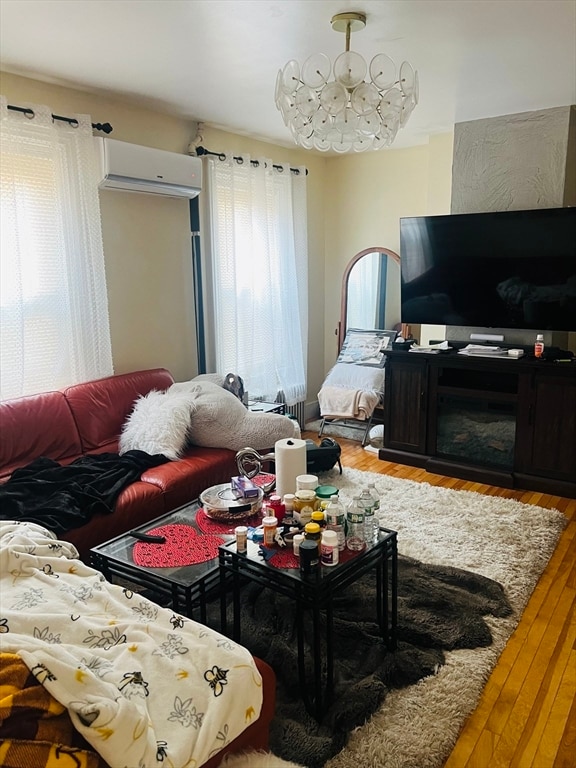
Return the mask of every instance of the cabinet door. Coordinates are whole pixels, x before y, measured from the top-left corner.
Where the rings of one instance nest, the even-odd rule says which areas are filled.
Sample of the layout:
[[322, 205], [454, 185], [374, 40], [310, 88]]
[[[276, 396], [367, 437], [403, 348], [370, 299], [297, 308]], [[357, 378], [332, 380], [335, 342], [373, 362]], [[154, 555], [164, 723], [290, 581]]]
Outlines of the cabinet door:
[[389, 361], [386, 377], [385, 392], [385, 408], [384, 445], [388, 448], [425, 454], [426, 442], [426, 415], [427, 363], [421, 359], [409, 362], [392, 357]]
[[532, 439], [529, 464], [524, 470], [532, 474], [572, 481], [576, 480], [576, 380], [548, 375], [536, 374], [531, 413]]

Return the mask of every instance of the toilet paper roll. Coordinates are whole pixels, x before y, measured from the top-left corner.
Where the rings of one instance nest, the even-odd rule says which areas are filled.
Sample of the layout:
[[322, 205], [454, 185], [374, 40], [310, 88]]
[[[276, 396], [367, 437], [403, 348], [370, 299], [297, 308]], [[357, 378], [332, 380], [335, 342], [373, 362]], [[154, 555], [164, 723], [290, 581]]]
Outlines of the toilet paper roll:
[[296, 489], [296, 477], [306, 473], [307, 464], [306, 457], [306, 441], [301, 439], [289, 438], [276, 441], [274, 453], [275, 457], [276, 493], [281, 496], [287, 493], [293, 493]]

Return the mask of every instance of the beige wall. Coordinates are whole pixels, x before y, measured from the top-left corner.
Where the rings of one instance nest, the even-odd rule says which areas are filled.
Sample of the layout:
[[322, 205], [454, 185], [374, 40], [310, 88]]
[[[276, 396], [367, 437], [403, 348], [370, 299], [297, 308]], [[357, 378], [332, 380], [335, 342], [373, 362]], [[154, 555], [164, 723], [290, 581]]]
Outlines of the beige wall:
[[391, 149], [378, 152], [331, 158], [327, 160], [325, 217], [326, 227], [325, 291], [326, 297], [325, 326], [325, 371], [333, 364], [337, 354], [337, 342], [335, 333], [340, 315], [340, 300], [342, 276], [347, 264], [354, 255], [363, 249], [384, 247], [399, 253], [399, 217], [449, 213], [451, 189], [451, 169], [454, 137], [450, 134], [432, 137], [427, 145], [406, 149]]
[[[355, 252], [376, 245], [399, 250], [399, 216], [449, 212], [451, 179], [452, 135], [434, 137], [425, 147], [337, 157], [329, 157], [281, 147], [213, 129], [202, 128], [203, 146], [210, 150], [245, 152], [308, 168], [309, 315], [308, 402], [314, 401], [325, 374], [336, 358], [336, 329], [339, 317], [341, 281], [346, 265]], [[188, 201], [106, 190], [101, 192], [102, 221], [114, 365], [117, 373], [142, 368], [166, 365], [179, 381], [197, 374]], [[94, 122], [109, 122], [114, 126], [113, 138], [183, 153], [196, 134], [196, 123], [117, 99], [65, 88], [2, 72], [0, 90], [12, 104], [43, 103], [59, 114], [89, 113]]]

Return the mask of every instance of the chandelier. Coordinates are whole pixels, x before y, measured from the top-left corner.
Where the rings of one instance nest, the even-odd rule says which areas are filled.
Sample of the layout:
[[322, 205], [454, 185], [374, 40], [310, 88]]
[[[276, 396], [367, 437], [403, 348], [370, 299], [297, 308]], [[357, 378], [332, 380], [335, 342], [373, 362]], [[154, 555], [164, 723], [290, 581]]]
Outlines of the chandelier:
[[332, 29], [346, 34], [346, 49], [335, 59], [333, 67], [325, 53], [313, 54], [300, 66], [297, 61], [291, 59], [278, 73], [275, 92], [276, 105], [297, 144], [307, 149], [342, 152], [384, 148], [392, 144], [400, 127], [404, 126], [418, 101], [418, 76], [410, 64], [404, 60], [397, 71], [395, 63], [384, 53], [375, 54], [368, 67], [361, 55], [350, 50], [350, 32], [363, 29], [366, 24], [366, 14], [352, 12], [337, 14], [331, 20]]

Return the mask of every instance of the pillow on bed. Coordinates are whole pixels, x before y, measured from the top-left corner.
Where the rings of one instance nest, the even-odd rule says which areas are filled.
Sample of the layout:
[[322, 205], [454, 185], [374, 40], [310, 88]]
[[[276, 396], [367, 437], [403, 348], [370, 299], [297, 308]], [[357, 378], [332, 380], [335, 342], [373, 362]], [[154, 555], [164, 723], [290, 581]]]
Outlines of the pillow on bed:
[[183, 453], [188, 441], [188, 436], [192, 415], [196, 409], [195, 399], [189, 392], [162, 392], [153, 390], [147, 394], [137, 399], [132, 412], [123, 426], [119, 442], [119, 451], [120, 455], [130, 450], [141, 450], [153, 455], [162, 454], [172, 460], [178, 460]]

